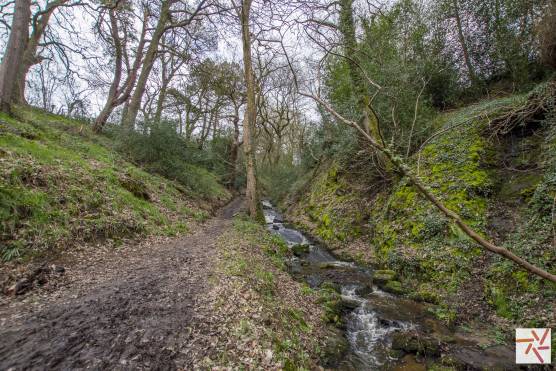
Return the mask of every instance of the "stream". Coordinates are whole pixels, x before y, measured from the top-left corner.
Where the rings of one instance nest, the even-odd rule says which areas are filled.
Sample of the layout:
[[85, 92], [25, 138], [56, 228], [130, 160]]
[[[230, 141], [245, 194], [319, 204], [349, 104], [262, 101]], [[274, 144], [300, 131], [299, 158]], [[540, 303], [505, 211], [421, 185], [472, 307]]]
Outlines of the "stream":
[[[354, 263], [340, 260], [328, 250], [285, 222], [282, 216], [269, 201], [263, 201], [263, 210], [268, 229], [284, 239], [294, 254], [288, 264], [288, 271], [297, 280], [306, 282], [311, 288], [317, 288], [326, 282], [333, 285], [340, 291], [345, 308], [342, 317], [344, 335], [349, 344], [349, 350], [332, 368], [346, 370], [423, 370], [442, 353], [451, 357], [458, 368], [469, 369], [517, 369], [513, 362], [514, 354], [510, 348], [503, 346], [495, 346], [488, 349], [479, 346], [467, 336], [455, 333], [430, 314], [424, 305], [386, 292], [373, 284], [373, 272], [371, 268], [359, 266]], [[431, 360], [405, 351], [400, 351], [399, 346], [393, 351], [392, 346], [395, 337], [405, 339], [413, 333], [432, 335], [439, 345], [428, 353], [435, 354]]]

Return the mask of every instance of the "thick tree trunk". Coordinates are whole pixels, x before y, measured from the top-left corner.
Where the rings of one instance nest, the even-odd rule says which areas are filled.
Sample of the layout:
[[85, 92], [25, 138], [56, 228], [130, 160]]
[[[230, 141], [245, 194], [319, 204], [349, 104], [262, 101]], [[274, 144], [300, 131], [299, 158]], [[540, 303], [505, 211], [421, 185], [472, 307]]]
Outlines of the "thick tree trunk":
[[19, 76], [19, 69], [23, 62], [23, 58], [29, 35], [29, 22], [31, 14], [30, 8], [31, 4], [31, 0], [15, 0], [15, 9], [10, 34], [0, 69], [0, 111], [8, 113], [11, 113], [11, 105], [17, 102], [19, 97], [19, 90], [17, 84]]
[[256, 164], [255, 160], [253, 131], [255, 130], [256, 108], [255, 83], [252, 68], [251, 45], [251, 38], [249, 25], [250, 11], [252, 0], [243, 0], [241, 10], [240, 18], [242, 29], [242, 38], [243, 54], [244, 70], [247, 93], [247, 102], [246, 115], [243, 127], [243, 144], [245, 156], [247, 181], [246, 188], [246, 194], [248, 210], [251, 217], [257, 219], [261, 219], [261, 211], [258, 198], [257, 189]]
[[66, 3], [68, 0], [58, 0], [49, 4], [43, 12], [34, 16], [32, 22], [32, 32], [29, 38], [24, 52], [23, 59], [18, 72], [16, 83], [16, 88], [18, 92], [17, 98], [15, 103], [20, 104], [26, 103], [25, 94], [25, 86], [28, 73], [32, 66], [41, 62], [42, 58], [37, 54], [39, 43], [43, 36], [52, 14], [60, 6]]
[[143, 61], [143, 66], [137, 82], [137, 85], [129, 102], [125, 116], [123, 118], [123, 125], [132, 130], [134, 127], [148, 79], [157, 56], [159, 43], [166, 29], [166, 27], [170, 17], [170, 9], [171, 1], [165, 0], [162, 4], [159, 18]]

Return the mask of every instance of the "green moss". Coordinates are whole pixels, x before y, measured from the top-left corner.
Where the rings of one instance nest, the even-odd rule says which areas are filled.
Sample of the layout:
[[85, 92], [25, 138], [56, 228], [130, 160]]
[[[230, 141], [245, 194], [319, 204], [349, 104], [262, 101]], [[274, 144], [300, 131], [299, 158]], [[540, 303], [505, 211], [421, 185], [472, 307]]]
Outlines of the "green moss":
[[364, 213], [362, 213], [358, 205], [361, 195], [350, 191], [350, 183], [340, 175], [338, 164], [332, 163], [327, 170], [313, 180], [308, 197], [300, 200], [300, 204], [298, 208], [308, 215], [312, 221], [316, 222], [316, 227], [313, 232], [320, 238], [325, 241], [333, 247], [337, 246], [354, 239], [361, 235], [361, 226], [364, 222]]
[[45, 113], [34, 109], [21, 109], [17, 114], [24, 119], [15, 119], [0, 114], [0, 199], [0, 237], [1, 253], [3, 260], [22, 259], [43, 254], [48, 250], [70, 247], [76, 244], [150, 234], [173, 235], [186, 232], [192, 215], [207, 212], [191, 208], [189, 202], [170, 181], [148, 173], [127, 162], [112, 150], [110, 140], [92, 133], [88, 124]]
[[386, 283], [386, 282], [394, 280], [396, 277], [396, 272], [391, 270], [375, 270], [373, 273], [373, 282], [380, 283]]
[[393, 281], [388, 281], [382, 288], [386, 291], [395, 294], [400, 295], [406, 292], [402, 285], [399, 281], [395, 281], [391, 280]]

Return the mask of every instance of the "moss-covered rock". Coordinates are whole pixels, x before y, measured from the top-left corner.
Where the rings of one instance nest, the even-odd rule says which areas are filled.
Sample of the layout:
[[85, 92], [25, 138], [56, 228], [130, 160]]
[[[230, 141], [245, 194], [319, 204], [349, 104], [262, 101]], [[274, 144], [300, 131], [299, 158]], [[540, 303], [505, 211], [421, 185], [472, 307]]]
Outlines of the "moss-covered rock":
[[291, 210], [294, 215], [301, 218], [306, 215], [312, 225], [311, 232], [330, 246], [337, 247], [361, 235], [361, 226], [364, 222], [364, 216], [361, 203], [362, 195], [350, 189], [350, 182], [340, 174], [340, 166], [336, 163], [331, 163], [327, 170], [318, 175], [312, 182], [308, 196], [300, 199], [298, 204]]
[[292, 252], [294, 255], [299, 257], [308, 253], [309, 253], [310, 247], [308, 244], [298, 244], [291, 247], [292, 251]]
[[399, 281], [389, 281], [380, 287], [383, 289], [383, 290], [397, 295], [405, 294], [405, 290], [402, 285]]
[[440, 355], [440, 343], [435, 339], [413, 332], [398, 332], [393, 335], [392, 342], [392, 349], [403, 351], [407, 353], [418, 354], [435, 357]]
[[395, 279], [396, 277], [396, 272], [392, 270], [375, 270], [373, 273], [373, 282], [377, 283], [378, 284], [384, 284]]
[[333, 367], [337, 365], [344, 357], [349, 348], [349, 345], [342, 331], [338, 330], [340, 329], [331, 328], [326, 335], [326, 339], [325, 346], [322, 352], [321, 362], [323, 366], [328, 367]]
[[151, 197], [148, 191], [146, 184], [142, 181], [140, 179], [136, 179], [131, 176], [127, 174], [121, 174], [118, 178], [120, 185], [135, 196], [141, 199], [148, 201], [152, 198]]

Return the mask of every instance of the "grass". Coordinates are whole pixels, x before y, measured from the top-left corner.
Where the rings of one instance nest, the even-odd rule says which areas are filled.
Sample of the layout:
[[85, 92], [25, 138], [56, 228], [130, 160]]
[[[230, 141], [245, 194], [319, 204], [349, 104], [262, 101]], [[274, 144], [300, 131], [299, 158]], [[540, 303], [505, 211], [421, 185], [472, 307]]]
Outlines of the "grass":
[[[150, 235], [174, 235], [188, 231], [188, 224], [206, 219], [208, 214], [200, 204], [209, 205], [211, 200], [201, 200], [175, 182], [147, 172], [131, 163], [115, 151], [110, 138], [93, 134], [88, 124], [32, 109], [19, 109], [17, 120], [0, 113], [0, 253], [3, 260], [23, 260], [53, 252], [78, 244]], [[211, 184], [216, 199], [228, 198], [229, 194], [222, 186]]]
[[[284, 270], [284, 263], [289, 251], [283, 240], [267, 231], [263, 226], [245, 219], [235, 218], [232, 229], [219, 239], [220, 263], [217, 270], [219, 275], [225, 275], [215, 283], [223, 292], [219, 291], [216, 297], [221, 298], [222, 304], [217, 307], [223, 309], [233, 306], [233, 316], [225, 312], [219, 314], [231, 320], [224, 328], [229, 327], [234, 338], [227, 343], [234, 345], [227, 349], [226, 357], [219, 359], [217, 364], [233, 367], [238, 362], [236, 346], [247, 342], [250, 355], [241, 353], [240, 364], [248, 357], [253, 357], [249, 364], [256, 368], [272, 368], [263, 355], [269, 351], [273, 356], [272, 365], [280, 364], [282, 369], [293, 370], [310, 369], [315, 356], [319, 354], [319, 333], [324, 325], [316, 316], [312, 318], [311, 313], [317, 314], [322, 310], [317, 303], [318, 293], [295, 282]], [[252, 339], [256, 339], [256, 345], [252, 345]]]

